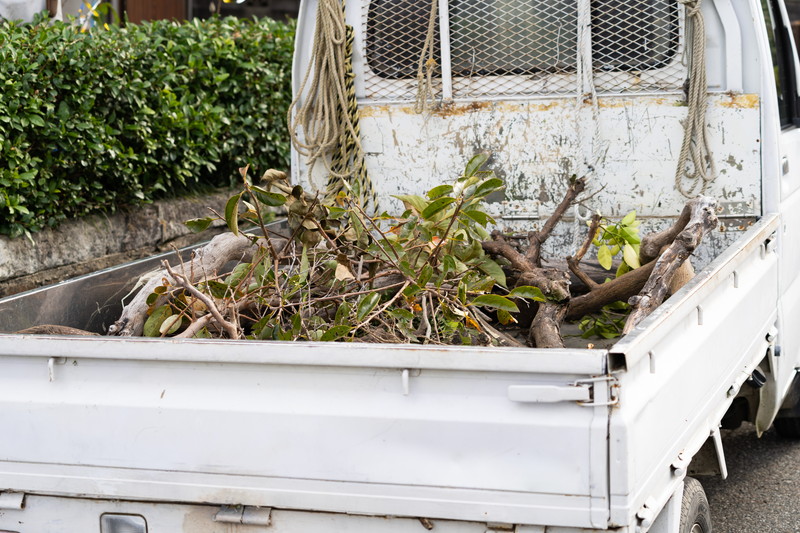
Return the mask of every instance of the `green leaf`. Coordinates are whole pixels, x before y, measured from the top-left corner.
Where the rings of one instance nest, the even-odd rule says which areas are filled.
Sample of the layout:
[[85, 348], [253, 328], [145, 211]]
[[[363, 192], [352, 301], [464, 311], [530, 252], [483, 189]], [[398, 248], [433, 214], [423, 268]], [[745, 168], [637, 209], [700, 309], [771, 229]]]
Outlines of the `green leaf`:
[[481, 183], [476, 189], [473, 194], [474, 197], [482, 197], [492, 193], [502, 188], [504, 184], [502, 180], [498, 178], [491, 178]]
[[299, 275], [300, 277], [299, 281], [301, 284], [305, 284], [308, 278], [309, 264], [308, 254], [307, 252], [308, 248], [305, 244], [302, 249], [301, 255], [300, 270]]
[[399, 309], [394, 309], [389, 312], [389, 314], [398, 320], [413, 321], [414, 317], [413, 313], [406, 309], [398, 308]]
[[296, 337], [302, 330], [302, 317], [300, 313], [295, 313], [291, 318], [292, 328], [291, 329], [292, 337]]
[[630, 244], [641, 244], [641, 239], [638, 234], [638, 230], [624, 227], [620, 228], [620, 232], [622, 236], [625, 241]]
[[610, 250], [607, 245], [601, 245], [598, 250], [597, 256], [599, 264], [606, 270], [610, 270], [612, 266], [613, 260]]
[[360, 322], [373, 310], [380, 300], [381, 296], [377, 291], [361, 296], [357, 305], [357, 320]]
[[504, 325], [508, 325], [508, 324], [516, 322], [513, 316], [507, 311], [498, 308], [497, 313], [497, 318], [500, 323]]
[[337, 325], [330, 328], [322, 334], [320, 340], [325, 342], [334, 341], [341, 338], [350, 333], [352, 327], [348, 325]]
[[416, 281], [418, 285], [425, 287], [430, 280], [433, 274], [433, 268], [427, 263], [422, 269], [418, 278]]
[[337, 324], [341, 324], [345, 322], [348, 318], [352, 310], [351, 306], [348, 302], [344, 301], [339, 306], [337, 309], [334, 321]]
[[44, 127], [45, 123], [41, 116], [37, 115], [30, 115], [28, 118], [31, 124], [32, 124], [39, 127]]
[[348, 212], [346, 209], [334, 206], [327, 206], [328, 212], [328, 218], [334, 220], [338, 220]]
[[472, 177], [475, 173], [479, 171], [489, 158], [490, 154], [485, 153], [481, 153], [472, 157], [466, 166], [464, 173], [464, 177]]
[[205, 217], [203, 218], [191, 219], [184, 222], [184, 223], [193, 233], [197, 233], [201, 232], [205, 230], [210, 226], [214, 219], [215, 218], [209, 217]]
[[436, 199], [447, 194], [450, 194], [453, 190], [453, 185], [444, 184], [433, 188], [427, 194], [428, 198], [432, 200]]
[[626, 244], [623, 249], [623, 258], [625, 262], [634, 269], [641, 267], [638, 254], [632, 245]]
[[485, 226], [489, 223], [495, 224], [495, 220], [490, 216], [482, 211], [474, 210], [466, 210], [461, 213], [476, 222], [482, 226]]
[[225, 220], [230, 230], [234, 235], [238, 235], [238, 213], [239, 203], [241, 199], [242, 193], [240, 193], [231, 197], [226, 204], [225, 211]]
[[282, 194], [268, 191], [258, 186], [251, 186], [251, 190], [257, 201], [263, 205], [273, 207], [284, 205], [287, 200], [286, 196]]
[[633, 223], [636, 217], [636, 212], [635, 210], [630, 212], [621, 220], [619, 224], [622, 226], [627, 226]]
[[429, 202], [420, 196], [416, 195], [393, 195], [392, 197], [397, 199], [404, 203], [405, 208], [413, 211], [417, 214], [422, 213], [427, 207]]
[[519, 312], [519, 309], [513, 301], [503, 296], [494, 294], [486, 294], [477, 297], [471, 301], [471, 305], [500, 309], [509, 312]]
[[529, 299], [541, 302], [545, 302], [546, 298], [543, 293], [538, 287], [530, 286], [520, 286], [513, 289], [508, 295], [509, 298], [520, 298]]
[[241, 282], [249, 273], [252, 267], [251, 263], [240, 263], [234, 267], [230, 275], [225, 281], [226, 285], [231, 288], [236, 288]]
[[161, 337], [160, 329], [162, 324], [166, 318], [172, 315], [172, 311], [169, 305], [163, 305], [154, 309], [150, 316], [148, 318], [144, 325], [143, 334], [147, 337]]
[[502, 267], [493, 260], [487, 257], [485, 257], [482, 261], [477, 264], [478, 269], [495, 280], [499, 284], [504, 287], [506, 286], [506, 277]]
[[455, 202], [455, 199], [451, 197], [443, 197], [437, 199], [433, 201], [421, 212], [421, 217], [427, 221], [447, 207]]
[[207, 282], [206, 286], [211, 294], [214, 298], [224, 298], [230, 294], [230, 289], [227, 284], [217, 280], [211, 280]]
[[410, 285], [405, 289], [404, 288], [403, 294], [405, 297], [410, 298], [414, 296], [419, 293], [422, 289], [419, 285], [413, 283]]
[[166, 317], [159, 328], [159, 333], [162, 335], [169, 335], [173, 334], [178, 331], [181, 325], [182, 321], [182, 317], [179, 315], [173, 315]]

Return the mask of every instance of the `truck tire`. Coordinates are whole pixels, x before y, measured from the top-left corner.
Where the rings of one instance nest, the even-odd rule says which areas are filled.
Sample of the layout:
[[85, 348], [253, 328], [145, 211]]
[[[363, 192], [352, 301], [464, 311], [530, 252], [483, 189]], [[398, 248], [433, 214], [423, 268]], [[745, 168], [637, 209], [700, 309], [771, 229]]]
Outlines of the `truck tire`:
[[795, 440], [800, 439], [800, 418], [794, 417], [787, 417], [785, 418], [776, 418], [773, 424], [778, 435], [783, 438]]
[[704, 491], [699, 481], [690, 477], [686, 477], [684, 483], [684, 489], [681, 507], [680, 533], [712, 533], [709, 505]]

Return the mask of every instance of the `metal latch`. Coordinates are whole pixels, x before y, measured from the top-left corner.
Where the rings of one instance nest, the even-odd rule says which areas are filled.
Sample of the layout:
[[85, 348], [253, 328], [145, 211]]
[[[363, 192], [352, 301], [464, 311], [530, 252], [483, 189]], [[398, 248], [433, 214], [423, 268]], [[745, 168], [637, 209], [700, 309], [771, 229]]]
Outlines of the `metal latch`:
[[[555, 385], [513, 385], [508, 387], [508, 396], [511, 401], [526, 403], [553, 403], [565, 401], [573, 401], [583, 406], [593, 406], [614, 405], [618, 403], [617, 391], [618, 385], [616, 378], [612, 376], [601, 376], [601, 377], [578, 380], [568, 385], [563, 386]], [[595, 396], [595, 385], [599, 382], [608, 382], [608, 400], [602, 401]]]
[[7, 510], [20, 510], [24, 508], [25, 493], [19, 492], [0, 492], [0, 509]]
[[271, 522], [271, 508], [250, 506], [244, 506], [239, 505], [235, 506], [222, 506], [213, 519], [217, 522], [249, 525], [270, 526]]

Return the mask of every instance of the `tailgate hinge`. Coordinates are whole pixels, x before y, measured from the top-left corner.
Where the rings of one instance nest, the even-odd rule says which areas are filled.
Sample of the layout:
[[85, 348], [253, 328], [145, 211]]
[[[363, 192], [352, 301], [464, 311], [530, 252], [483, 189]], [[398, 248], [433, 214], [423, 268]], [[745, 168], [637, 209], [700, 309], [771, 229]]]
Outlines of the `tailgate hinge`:
[[[615, 377], [608, 375], [578, 380], [566, 386], [554, 385], [513, 385], [508, 387], [508, 396], [511, 401], [526, 403], [553, 403], [565, 401], [573, 401], [582, 406], [603, 406], [616, 405], [618, 401], [618, 382]], [[596, 383], [607, 383], [605, 389], [608, 391], [604, 398], [598, 398], [596, 393], [597, 389]]]
[[24, 508], [25, 504], [25, 493], [19, 492], [0, 492], [0, 510], [20, 510]]
[[238, 506], [222, 506], [215, 516], [213, 521], [217, 522], [248, 525], [271, 526], [271, 508], [250, 506], [236, 505]]

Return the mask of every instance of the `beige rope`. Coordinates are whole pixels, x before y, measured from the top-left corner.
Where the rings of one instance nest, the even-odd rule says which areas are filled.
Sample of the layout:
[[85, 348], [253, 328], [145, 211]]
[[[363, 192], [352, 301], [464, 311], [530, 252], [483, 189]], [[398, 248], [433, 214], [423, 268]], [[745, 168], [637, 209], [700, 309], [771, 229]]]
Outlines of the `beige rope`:
[[[288, 122], [292, 142], [298, 153], [306, 157], [310, 168], [321, 161], [329, 174], [326, 195], [333, 196], [345, 188], [364, 206], [371, 201], [376, 209], [374, 190], [366, 170], [358, 120], [358, 110], [354, 88], [351, 57], [352, 53], [353, 29], [345, 24], [344, 4], [338, 0], [319, 0], [312, 52], [309, 64], [296, 96], [289, 108]], [[300, 129], [304, 137], [301, 141]]]
[[434, 41], [436, 20], [438, 8], [438, 0], [431, 0], [431, 7], [428, 24], [426, 39], [420, 53], [418, 64], [417, 77], [417, 93], [414, 111], [418, 114], [425, 113], [431, 109], [434, 102], [433, 75], [434, 70], [437, 64], [434, 58], [434, 51], [435, 45]]
[[[709, 147], [706, 118], [708, 89], [706, 74], [705, 41], [706, 37], [703, 16], [700, 9], [702, 0], [678, 0], [686, 8], [687, 18], [691, 23], [692, 34], [687, 97], [688, 112], [684, 125], [684, 136], [675, 176], [676, 189], [687, 198], [693, 198], [705, 194], [709, 184], [715, 179], [717, 172]], [[687, 168], [687, 162], [691, 162], [692, 169]]]

